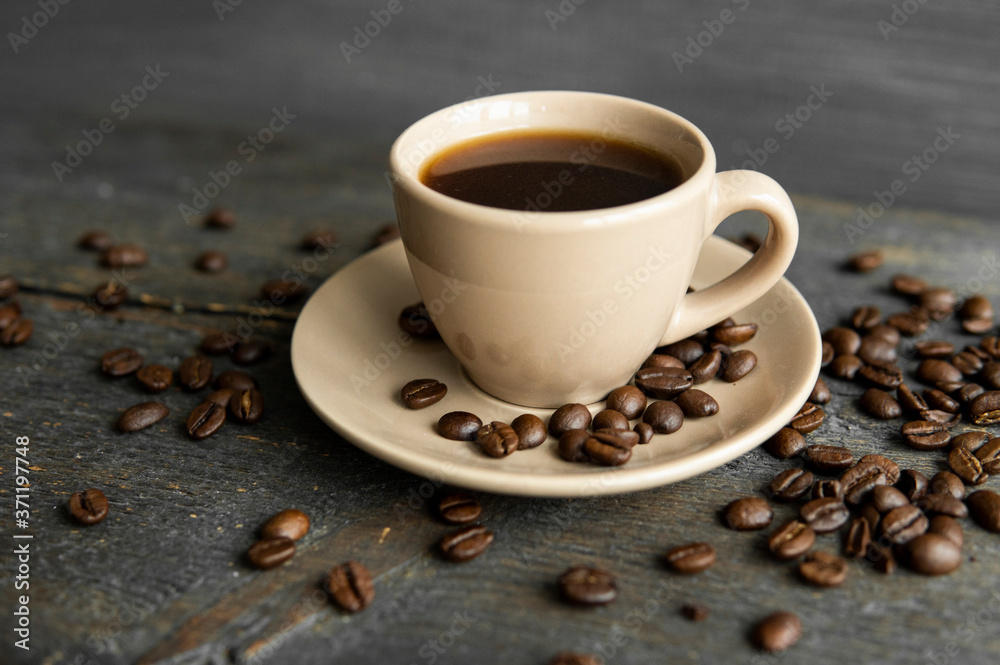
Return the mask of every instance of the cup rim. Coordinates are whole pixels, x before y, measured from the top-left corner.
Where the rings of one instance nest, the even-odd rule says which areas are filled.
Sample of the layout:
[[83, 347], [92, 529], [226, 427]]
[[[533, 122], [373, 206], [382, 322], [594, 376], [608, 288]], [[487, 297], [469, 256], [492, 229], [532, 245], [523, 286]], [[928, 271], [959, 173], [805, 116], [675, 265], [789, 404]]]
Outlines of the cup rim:
[[[693, 123], [676, 113], [650, 103], [612, 94], [565, 90], [540, 90], [508, 93], [483, 97], [451, 105], [427, 115], [414, 122], [397, 137], [390, 150], [388, 174], [393, 191], [400, 186], [407, 188], [414, 196], [423, 197], [431, 205], [473, 223], [488, 226], [511, 226], [511, 215], [530, 215], [543, 217], [547, 223], [543, 225], [525, 225], [518, 230], [547, 231], [573, 230], [588, 226], [595, 226], [595, 220], [600, 219], [600, 225], [627, 223], [638, 211], [655, 213], [684, 202], [702, 190], [705, 179], [715, 175], [716, 159], [713, 147], [705, 134]], [[403, 147], [424, 127], [457, 110], [516, 99], [533, 101], [556, 95], [577, 98], [581, 101], [594, 100], [626, 105], [651, 112], [681, 127], [695, 138], [702, 155], [701, 162], [690, 176], [679, 185], [663, 193], [641, 200], [618, 206], [577, 211], [529, 211], [493, 207], [461, 200], [434, 190], [419, 180], [419, 168], [404, 168]], [[429, 154], [435, 154], [454, 143], [449, 140]]]

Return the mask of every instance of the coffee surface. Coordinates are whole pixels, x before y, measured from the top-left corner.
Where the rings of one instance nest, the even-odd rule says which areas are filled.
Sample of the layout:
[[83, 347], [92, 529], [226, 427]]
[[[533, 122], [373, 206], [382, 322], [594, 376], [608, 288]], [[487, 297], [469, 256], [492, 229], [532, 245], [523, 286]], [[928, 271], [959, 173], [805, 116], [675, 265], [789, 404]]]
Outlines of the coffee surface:
[[457, 144], [434, 157], [422, 171], [420, 179], [426, 185], [439, 192], [464, 201], [502, 209], [555, 212], [600, 209], [637, 202], [671, 190], [683, 181], [681, 166], [669, 157], [626, 143], [587, 133], [540, 131], [517, 131], [485, 136]]

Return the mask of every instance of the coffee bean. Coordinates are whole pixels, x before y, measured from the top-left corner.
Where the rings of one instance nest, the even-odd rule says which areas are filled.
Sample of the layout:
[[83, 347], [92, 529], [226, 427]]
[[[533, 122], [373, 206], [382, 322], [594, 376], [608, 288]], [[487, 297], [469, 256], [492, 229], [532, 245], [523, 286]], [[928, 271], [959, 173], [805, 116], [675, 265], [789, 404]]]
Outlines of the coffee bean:
[[658, 399], [670, 399], [693, 386], [693, 377], [688, 370], [670, 367], [646, 367], [637, 371], [635, 375], [635, 384], [645, 395]]
[[314, 250], [328, 250], [337, 246], [337, 235], [334, 231], [327, 229], [313, 229], [305, 234], [300, 243], [302, 249], [313, 251]]
[[149, 401], [132, 406], [122, 413], [118, 421], [118, 429], [123, 432], [135, 432], [151, 426], [161, 421], [169, 414], [169, 410], [164, 404], [154, 401]]
[[813, 499], [833, 497], [839, 500], [843, 500], [844, 494], [844, 490], [840, 481], [831, 479], [818, 480], [812, 485], [811, 498]]
[[874, 464], [880, 467], [886, 475], [887, 483], [893, 485], [899, 480], [900, 474], [900, 470], [897, 464], [893, 461], [881, 455], [875, 454], [869, 454], [864, 456], [859, 460], [859, 464], [870, 463]]
[[117, 279], [113, 278], [105, 282], [103, 282], [96, 287], [93, 293], [94, 302], [104, 310], [113, 310], [125, 303], [128, 298], [128, 291], [126, 287], [119, 283]]
[[310, 527], [310, 520], [305, 513], [297, 509], [286, 509], [275, 514], [267, 520], [261, 529], [261, 536], [263, 540], [279, 538], [286, 538], [293, 541], [297, 541], [307, 533]]
[[133, 348], [123, 347], [109, 351], [102, 355], [101, 362], [101, 368], [104, 373], [110, 376], [117, 377], [124, 376], [135, 372], [143, 365], [144, 359], [142, 355]]
[[965, 486], [962, 481], [958, 476], [951, 472], [942, 470], [938, 472], [931, 478], [929, 486], [929, 492], [937, 494], [944, 494], [952, 496], [960, 500], [965, 498]]
[[615, 578], [611, 573], [598, 569], [579, 566], [575, 566], [570, 568], [559, 577], [558, 584], [561, 595], [565, 600], [576, 605], [593, 606], [608, 604], [615, 600], [617, 596], [617, 586]]
[[874, 541], [870, 541], [864, 558], [869, 562], [876, 571], [885, 574], [894, 574], [896, 567], [896, 561], [891, 548], [882, 546]]
[[869, 365], [880, 366], [893, 365], [897, 359], [896, 347], [881, 338], [870, 335], [866, 335], [862, 339], [861, 345], [856, 355]]
[[944, 411], [933, 409], [928, 409], [922, 411], [918, 414], [921, 420], [942, 425], [945, 429], [949, 429], [961, 422], [961, 414], [954, 414]]
[[[860, 517], [868, 522], [870, 531], [872, 533], [877, 533], [880, 526], [881, 518], [881, 514], [872, 501], [862, 505], [860, 512]], [[905, 505], [905, 501], [900, 505]], [[873, 498], [875, 493], [873, 491]]]
[[214, 331], [205, 335], [200, 342], [199, 349], [204, 353], [212, 356], [231, 354], [242, 340], [236, 333], [225, 331]]
[[705, 352], [704, 347], [700, 341], [688, 338], [656, 349], [656, 354], [664, 354], [672, 356], [676, 358], [682, 362], [684, 366], [690, 365], [697, 361]]
[[670, 401], [663, 400], [650, 403], [643, 414], [643, 421], [651, 426], [656, 434], [671, 434], [679, 430], [683, 424], [684, 418], [683, 412], [677, 404]]
[[880, 324], [882, 319], [882, 314], [880, 308], [873, 306], [860, 306], [853, 311], [851, 319], [852, 325], [856, 330], [862, 331], [866, 331]]
[[963, 319], [984, 318], [992, 319], [994, 316], [994, 311], [989, 299], [982, 295], [977, 293], [966, 298], [958, 312], [958, 316]]
[[410, 381], [403, 386], [400, 392], [401, 401], [410, 409], [422, 409], [437, 403], [442, 400], [447, 392], [447, 386], [436, 379], [417, 379]]
[[205, 397], [204, 401], [214, 403], [224, 408], [228, 407], [229, 402], [233, 396], [237, 391], [231, 388], [223, 388], [213, 392], [206, 397]]
[[967, 503], [974, 521], [983, 528], [993, 533], [1000, 533], [1000, 495], [991, 490], [979, 490], [971, 494], [967, 499]]
[[[256, 382], [251, 375], [239, 370], [226, 370], [219, 374], [215, 380], [214, 385], [216, 389], [229, 388], [240, 391], [248, 390], [256, 387]], [[195, 375], [192, 375], [191, 379], [195, 379]]]
[[963, 448], [955, 448], [949, 453], [948, 460], [949, 467], [966, 485], [979, 485], [984, 483], [988, 478], [988, 474], [984, 471], [978, 458], [973, 454]]
[[795, 614], [788, 612], [776, 612], [762, 619], [754, 628], [752, 634], [752, 641], [755, 647], [763, 651], [774, 653], [786, 650], [798, 642], [802, 634], [802, 627], [801, 622]]
[[574, 652], [559, 652], [548, 661], [548, 665], [603, 665], [603, 660], [592, 654], [586, 654]]
[[261, 393], [256, 389], [252, 388], [234, 393], [229, 402], [229, 412], [238, 422], [246, 424], [253, 424], [259, 421], [263, 415], [264, 407], [263, 398]]
[[609, 409], [605, 409], [597, 414], [593, 417], [592, 426], [592, 430], [605, 429], [629, 429], [629, 423], [627, 418], [618, 411]]
[[992, 330], [995, 324], [994, 318], [973, 318], [963, 319], [961, 322], [962, 329], [969, 334], [978, 335], [983, 334]]
[[261, 297], [278, 306], [285, 304], [292, 303], [304, 297], [309, 291], [308, 287], [302, 282], [295, 279], [282, 279], [269, 280], [262, 284], [260, 291]]
[[685, 369], [685, 364], [680, 360], [673, 356], [665, 354], [654, 354], [648, 356], [639, 369], [658, 367]]
[[438, 421], [437, 428], [440, 435], [451, 440], [464, 441], [474, 441], [479, 430], [483, 425], [482, 421], [475, 415], [467, 412], [457, 411], [444, 414]]
[[584, 443], [584, 451], [592, 461], [611, 466], [618, 466], [627, 462], [631, 457], [633, 447], [638, 444], [639, 435], [635, 432], [629, 430], [609, 429], [595, 431]]
[[100, 489], [90, 488], [80, 492], [74, 492], [71, 496], [69, 502], [69, 512], [80, 523], [86, 525], [97, 524], [105, 519], [109, 511], [109, 505], [106, 497]]
[[795, 456], [802, 452], [806, 446], [805, 438], [796, 430], [790, 427], [784, 427], [765, 442], [764, 446], [767, 451], [773, 456], [780, 459], [787, 459]]
[[832, 497], [811, 500], [802, 506], [799, 513], [802, 520], [818, 533], [828, 533], [837, 530], [846, 523], [851, 515], [843, 501]]
[[991, 357], [995, 359], [1000, 358], [1000, 336], [986, 336], [980, 342], [980, 348], [984, 351]]
[[883, 253], [878, 250], [872, 250], [856, 253], [849, 257], [847, 261], [847, 265], [848, 269], [854, 272], [868, 272], [873, 270], [882, 265], [884, 258]]
[[549, 433], [556, 437], [560, 437], [564, 433], [570, 430], [579, 429], [585, 429], [590, 426], [592, 419], [591, 413], [587, 407], [581, 404], [575, 403], [571, 403], [558, 407], [550, 418], [548, 425]]
[[872, 492], [872, 504], [879, 513], [886, 513], [894, 509], [909, 504], [909, 499], [898, 489], [891, 486], [876, 486]]
[[470, 495], [459, 492], [442, 497], [438, 503], [438, 513], [445, 522], [452, 524], [465, 524], [476, 521], [481, 514], [482, 508], [478, 501]]
[[799, 565], [799, 573], [807, 582], [817, 587], [828, 588], [839, 586], [845, 581], [849, 567], [848, 562], [841, 557], [822, 551], [813, 551], [808, 553]]
[[685, 603], [681, 608], [681, 614], [690, 621], [698, 622], [706, 620], [710, 613], [708, 607], [697, 603]]
[[802, 434], [807, 434], [817, 429], [822, 424], [825, 419], [825, 413], [822, 408], [807, 401], [800, 409], [796, 415], [790, 422], [788, 426]]
[[961, 405], [945, 393], [936, 389], [928, 389], [923, 391], [923, 398], [928, 405], [930, 410], [938, 410], [953, 414], [958, 413], [961, 409]]
[[964, 448], [970, 452], [975, 453], [992, 439], [989, 433], [981, 431], [970, 431], [955, 436], [951, 441], [952, 448]]
[[[531, 414], [522, 414], [516, 418], [511, 422], [511, 426], [518, 438], [518, 450], [526, 450], [540, 446], [547, 438], [548, 434], [544, 423], [538, 416]], [[625, 426], [627, 429], [628, 425], [626, 420]]]
[[831, 363], [834, 360], [835, 354], [833, 346], [824, 340], [821, 345], [821, 366], [825, 367]]
[[964, 406], [969, 406], [974, 399], [985, 392], [984, 388], [978, 384], [972, 383], [966, 383], [957, 390], [952, 393], [957, 401]]
[[844, 542], [844, 555], [850, 558], [860, 558], [866, 554], [871, 540], [871, 534], [868, 522], [862, 518], [855, 518], [851, 523]]
[[638, 443], [642, 446], [651, 442], [655, 432], [652, 426], [644, 422], [639, 422], [632, 430], [639, 435], [639, 439]]
[[25, 318], [18, 318], [0, 331], [0, 344], [10, 347], [24, 344], [32, 335], [34, 327], [33, 321]]
[[962, 558], [960, 547], [947, 537], [934, 533], [926, 533], [910, 541], [904, 550], [905, 554], [904, 561], [911, 570], [920, 574], [931, 576], [944, 575], [955, 571], [961, 566]]
[[1000, 361], [992, 361], [985, 364], [979, 375], [978, 380], [984, 386], [992, 391], [996, 391], [1000, 390]]
[[893, 277], [891, 283], [892, 290], [900, 294], [908, 296], [919, 296], [928, 286], [925, 280], [912, 276], [904, 274], [898, 274]]
[[235, 213], [230, 210], [223, 208], [218, 208], [209, 212], [205, 217], [203, 221], [204, 225], [208, 228], [219, 230], [229, 230], [236, 226], [237, 220]]
[[846, 447], [818, 444], [809, 446], [805, 449], [804, 458], [817, 470], [823, 472], [831, 472], [842, 471], [854, 464], [854, 456]]
[[957, 303], [957, 297], [954, 291], [950, 289], [942, 287], [926, 288], [918, 297], [918, 302], [920, 306], [928, 311], [935, 320], [942, 320], [953, 312]]
[[152, 393], [158, 393], [169, 387], [173, 381], [173, 372], [168, 368], [159, 364], [149, 364], [139, 369], [137, 373], [137, 379], [145, 391]]
[[944, 359], [950, 357], [956, 349], [952, 343], [942, 340], [924, 340], [913, 343], [918, 356], [923, 359]]
[[696, 385], [707, 382], [713, 378], [718, 374], [722, 364], [723, 356], [721, 352], [717, 349], [713, 349], [704, 355], [689, 368], [691, 374]]
[[887, 324], [881, 324], [869, 329], [866, 336], [874, 339], [877, 338], [894, 348], [899, 344], [901, 337], [899, 331], [894, 327]]
[[77, 244], [81, 249], [102, 251], [108, 249], [114, 245], [113, 237], [105, 231], [101, 230], [91, 230], [86, 232], [78, 239]]
[[934, 450], [947, 446], [951, 438], [947, 428], [943, 423], [922, 420], [905, 423], [901, 429], [904, 440], [909, 446], [918, 450]]
[[404, 307], [398, 318], [398, 326], [404, 331], [415, 337], [422, 339], [439, 339], [440, 336], [423, 302]]
[[930, 358], [922, 361], [917, 369], [917, 377], [929, 385], [939, 381], [961, 381], [963, 377], [962, 373], [958, 368], [944, 360]]
[[719, 412], [719, 404], [712, 396], [698, 389], [692, 388], [682, 393], [676, 397], [674, 401], [681, 409], [686, 417], [696, 418], [712, 416]]
[[248, 549], [247, 556], [250, 563], [253, 567], [264, 570], [276, 567], [289, 560], [293, 557], [296, 551], [296, 544], [288, 538], [272, 538], [258, 541]]
[[897, 388], [903, 382], [903, 374], [901, 368], [893, 364], [889, 364], [877, 365], [869, 364], [862, 367], [858, 370], [858, 375], [867, 382], [879, 388], [890, 390]]
[[818, 378], [811, 393], [808, 401], [815, 404], [826, 404], [832, 399], [832, 395], [825, 381], [821, 378]]
[[859, 370], [864, 366], [864, 362], [858, 356], [850, 355], [836, 356], [829, 366], [829, 371], [831, 375], [837, 378], [848, 380], [853, 380]]
[[899, 403], [891, 395], [884, 391], [876, 388], [869, 388], [861, 397], [859, 403], [861, 407], [865, 412], [874, 417], [885, 420], [897, 418], [902, 415], [902, 409]]
[[773, 517], [773, 511], [764, 499], [757, 497], [744, 497], [731, 502], [722, 510], [722, 518], [725, 525], [732, 529], [741, 531], [762, 529], [771, 524]]
[[606, 408], [620, 412], [626, 419], [631, 420], [640, 417], [647, 404], [647, 399], [640, 389], [630, 385], [617, 388], [612, 391], [608, 397], [606, 404]]
[[729, 346], [735, 346], [746, 343], [754, 337], [758, 330], [757, 324], [753, 323], [742, 323], [713, 328], [712, 333], [713, 340]]
[[878, 465], [871, 463], [859, 463], [844, 472], [840, 478], [840, 482], [843, 487], [845, 501], [851, 505], [859, 505], [869, 497], [871, 493], [876, 487], [887, 485], [888, 480], [884, 471]]
[[896, 487], [912, 502], [921, 498], [926, 494], [929, 483], [928, 479], [921, 472], [910, 469], [901, 472], [899, 481], [896, 483]]
[[758, 358], [751, 350], [736, 350], [730, 355], [724, 358], [719, 376], [724, 381], [728, 383], [733, 383], [739, 381], [750, 373], [757, 366]]
[[815, 542], [815, 532], [807, 525], [794, 519], [786, 523], [771, 532], [768, 538], [768, 548], [775, 557], [782, 560], [787, 560], [797, 558], [810, 550]]
[[705, 570], [716, 562], [716, 551], [709, 543], [701, 542], [696, 542], [673, 548], [666, 553], [665, 558], [668, 565], [676, 572], [683, 574], [695, 574]]
[[213, 365], [211, 359], [206, 356], [200, 355], [196, 355], [184, 359], [181, 363], [178, 373], [179, 384], [187, 391], [197, 391], [207, 386], [210, 382], [212, 377]]
[[518, 449], [519, 441], [516, 432], [508, 424], [498, 421], [494, 421], [483, 426], [477, 433], [476, 439], [483, 452], [492, 457], [498, 458], [510, 455]]
[[444, 536], [440, 542], [440, 549], [445, 559], [455, 562], [465, 562], [477, 557], [485, 551], [493, 541], [495, 535], [480, 524], [468, 526]]
[[813, 484], [813, 474], [807, 470], [792, 468], [781, 472], [770, 482], [769, 489], [774, 499], [780, 501], [792, 501], [803, 497], [809, 490]]
[[206, 401], [193, 409], [186, 422], [186, 432], [193, 439], [200, 440], [212, 435], [222, 426], [226, 418], [226, 407], [215, 402]]
[[897, 387], [897, 395], [900, 406], [907, 411], [917, 413], [927, 410], [928, 406], [922, 397], [913, 391], [904, 383]]
[[1000, 390], [992, 390], [981, 394], [972, 400], [968, 408], [969, 415], [975, 424], [985, 426], [1000, 423]]
[[921, 510], [928, 515], [939, 514], [950, 516], [954, 518], [965, 518], [968, 514], [968, 510], [965, 504], [960, 500], [949, 494], [933, 493], [929, 493], [914, 502]]
[[901, 545], [926, 532], [928, 525], [928, 520], [921, 510], [916, 505], [908, 504], [892, 509], [882, 517], [880, 528], [882, 538], [896, 545]]
[[590, 433], [584, 429], [573, 429], [565, 432], [560, 436], [558, 448], [560, 456], [564, 459], [571, 462], [585, 462], [588, 458], [584, 448], [584, 444], [590, 437]]
[[893, 314], [886, 319], [887, 324], [897, 329], [901, 335], [909, 337], [917, 336], [923, 334], [927, 330], [929, 323], [926, 317], [922, 316], [917, 313], [911, 311]]
[[963, 530], [959, 523], [953, 518], [949, 516], [940, 514], [935, 516], [929, 521], [928, 533], [934, 533], [946, 537], [959, 547], [962, 547], [964, 540], [964, 535]]
[[13, 301], [0, 307], [0, 331], [10, 325], [20, 317], [22, 313], [22, 307], [18, 301]]
[[148, 255], [146, 251], [137, 245], [131, 244], [121, 244], [110, 247], [103, 252], [101, 262], [106, 266], [111, 268], [138, 267], [146, 264], [148, 260]]
[[975, 455], [985, 473], [990, 474], [995, 474], [1000, 473], [1000, 437], [992, 439], [976, 451]]
[[838, 326], [828, 330], [823, 334], [822, 339], [831, 344], [836, 355], [855, 355], [860, 347], [861, 339], [859, 334], [854, 330], [850, 328]]
[[968, 351], [962, 351], [954, 356], [951, 360], [951, 364], [955, 367], [965, 376], [974, 376], [984, 367], [984, 361], [974, 354]]
[[271, 346], [267, 341], [249, 339], [239, 343], [234, 349], [232, 353], [232, 359], [234, 363], [241, 365], [249, 365], [258, 363], [264, 361], [270, 356], [271, 350]]
[[326, 589], [337, 605], [346, 612], [353, 613], [359, 612], [370, 606], [374, 599], [375, 593], [373, 581], [370, 573], [364, 565], [355, 561], [349, 561], [332, 568], [326, 579]]
[[225, 254], [219, 251], [210, 250], [204, 252], [197, 257], [194, 264], [195, 269], [205, 273], [214, 274], [222, 272], [228, 267], [228, 260]]

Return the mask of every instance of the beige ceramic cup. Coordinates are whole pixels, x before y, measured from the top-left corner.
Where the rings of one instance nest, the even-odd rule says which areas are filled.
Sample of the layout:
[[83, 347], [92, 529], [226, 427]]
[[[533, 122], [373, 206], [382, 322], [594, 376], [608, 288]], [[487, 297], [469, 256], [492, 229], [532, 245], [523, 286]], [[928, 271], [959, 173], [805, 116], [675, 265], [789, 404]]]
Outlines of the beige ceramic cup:
[[[793, 257], [798, 235], [797, 217], [786, 193], [773, 179], [753, 171], [716, 172], [716, 157], [707, 137], [689, 121], [654, 105], [615, 96], [583, 92], [545, 91], [491, 96], [438, 111], [413, 124], [395, 141], [390, 154], [390, 173], [403, 244], [416, 286], [446, 344], [479, 387], [502, 400], [528, 406], [553, 408], [569, 402], [590, 403], [605, 398], [612, 389], [625, 384], [655, 347], [679, 340], [721, 321], [761, 297], [779, 280]], [[623, 206], [579, 212], [544, 212], [545, 198], [536, 199], [540, 211], [520, 212], [468, 203], [434, 191], [419, 180], [422, 167], [441, 150], [470, 138], [517, 129], [566, 130], [593, 133], [595, 151], [603, 138], [614, 138], [672, 156], [681, 163], [685, 182], [664, 194]], [[703, 243], [723, 219], [740, 210], [761, 210], [770, 222], [765, 244], [742, 268], [718, 283], [685, 296]]]

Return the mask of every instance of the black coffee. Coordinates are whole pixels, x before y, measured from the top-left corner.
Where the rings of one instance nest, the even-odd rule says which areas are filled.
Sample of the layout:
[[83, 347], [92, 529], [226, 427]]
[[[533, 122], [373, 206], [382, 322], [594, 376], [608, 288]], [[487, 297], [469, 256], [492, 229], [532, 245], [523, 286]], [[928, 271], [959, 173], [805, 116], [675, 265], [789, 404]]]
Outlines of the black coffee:
[[469, 140], [452, 147], [436, 156], [421, 172], [420, 181], [439, 192], [464, 201], [503, 209], [552, 212], [600, 209], [628, 204], [662, 194], [681, 184], [683, 175], [679, 164], [671, 158], [634, 145], [588, 133], [534, 130], [505, 132]]

